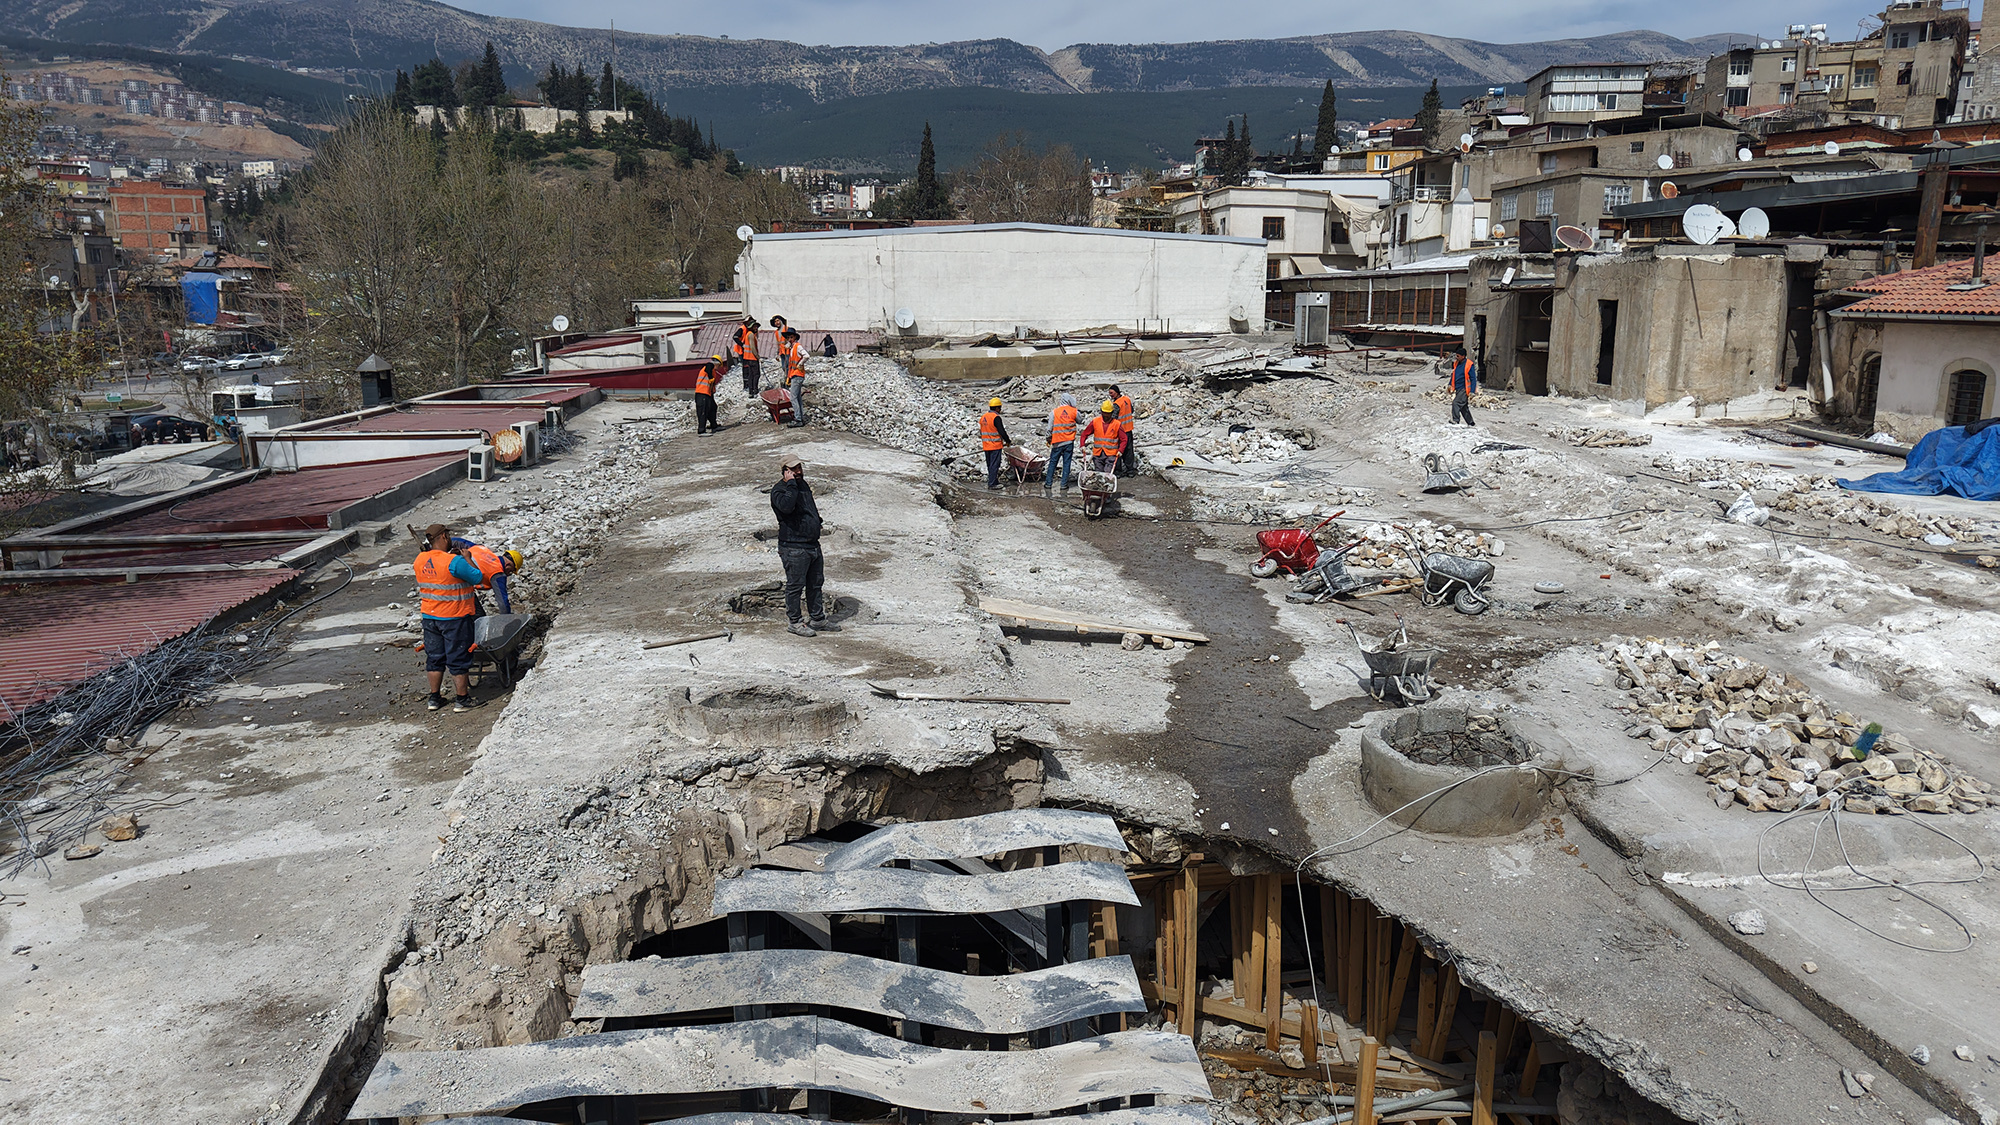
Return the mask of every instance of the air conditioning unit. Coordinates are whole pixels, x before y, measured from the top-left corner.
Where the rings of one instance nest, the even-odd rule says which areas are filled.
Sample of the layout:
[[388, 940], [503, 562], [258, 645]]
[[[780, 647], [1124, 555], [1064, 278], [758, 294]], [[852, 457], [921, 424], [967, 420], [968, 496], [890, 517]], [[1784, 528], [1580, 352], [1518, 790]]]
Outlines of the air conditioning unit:
[[557, 431], [566, 429], [566, 422], [563, 409], [559, 406], [546, 407], [542, 428], [547, 431]]
[[516, 422], [511, 427], [520, 435], [522, 442], [522, 455], [513, 467], [518, 469], [532, 466], [538, 463], [540, 458], [540, 438], [541, 422]]
[[474, 482], [487, 482], [495, 479], [496, 472], [495, 449], [490, 445], [482, 444], [468, 451], [467, 466], [467, 480]]
[[1299, 346], [1325, 346], [1328, 342], [1330, 327], [1330, 292], [1301, 292], [1296, 295], [1295, 306], [1295, 343]]

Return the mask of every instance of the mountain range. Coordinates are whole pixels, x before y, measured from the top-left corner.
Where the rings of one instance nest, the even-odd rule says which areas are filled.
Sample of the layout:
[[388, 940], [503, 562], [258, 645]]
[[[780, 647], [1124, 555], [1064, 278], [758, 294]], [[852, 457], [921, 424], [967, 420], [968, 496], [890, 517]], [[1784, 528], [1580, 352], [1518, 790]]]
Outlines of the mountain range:
[[427, 0], [11, 0], [0, 9], [0, 30], [68, 43], [114, 44], [351, 73], [366, 86], [434, 55], [454, 64], [494, 44], [513, 83], [533, 82], [552, 63], [594, 72], [614, 56], [621, 75], [659, 93], [724, 86], [790, 89], [812, 102], [930, 89], [974, 87], [1043, 94], [1180, 91], [1240, 87], [1346, 86], [1479, 86], [1516, 83], [1548, 65], [1576, 62], [1637, 61], [1706, 56], [1727, 35], [1685, 40], [1650, 31], [1531, 43], [1499, 44], [1407, 31], [1342, 32], [1272, 40], [1234, 40], [1169, 44], [1080, 44], [1048, 52], [1007, 39], [899, 46], [814, 46], [784, 41], [618, 32], [574, 27], [484, 15]]

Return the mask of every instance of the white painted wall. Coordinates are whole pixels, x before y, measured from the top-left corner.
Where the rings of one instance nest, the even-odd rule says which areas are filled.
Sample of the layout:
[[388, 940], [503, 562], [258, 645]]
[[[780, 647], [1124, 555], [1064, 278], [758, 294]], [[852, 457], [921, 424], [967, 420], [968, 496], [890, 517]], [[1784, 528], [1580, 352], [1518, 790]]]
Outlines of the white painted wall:
[[244, 436], [254, 444], [257, 466], [281, 470], [301, 469], [407, 458], [471, 450], [484, 443], [478, 434], [449, 434], [421, 435], [402, 433], [357, 433], [336, 438], [318, 437], [292, 439], [279, 430], [266, 433], [248, 433]]
[[1876, 420], [1905, 441], [1914, 442], [1925, 433], [1945, 425], [1950, 375], [1963, 368], [1988, 373], [1986, 396], [1980, 417], [1993, 417], [2000, 407], [2000, 325], [1913, 321], [1883, 321], [1881, 341], [1882, 358]]
[[1058, 332], [1112, 324], [1129, 328], [1162, 324], [1174, 331], [1232, 332], [1231, 310], [1244, 312], [1252, 328], [1262, 327], [1266, 247], [1263, 240], [1022, 224], [757, 235], [738, 260], [738, 280], [750, 313], [765, 321], [779, 313], [802, 331], [877, 328], [892, 332], [895, 310], [908, 307], [915, 316], [914, 335], [962, 335], [1012, 331], [1017, 325]]

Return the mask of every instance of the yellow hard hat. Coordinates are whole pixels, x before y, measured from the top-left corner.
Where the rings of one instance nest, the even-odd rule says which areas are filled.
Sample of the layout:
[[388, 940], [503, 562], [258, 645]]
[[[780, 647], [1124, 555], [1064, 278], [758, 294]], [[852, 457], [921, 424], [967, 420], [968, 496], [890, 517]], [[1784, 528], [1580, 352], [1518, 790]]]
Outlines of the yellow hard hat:
[[524, 556], [518, 549], [510, 549], [502, 552], [503, 557], [512, 563], [514, 570], [518, 571], [524, 566]]
[[1101, 412], [1115, 414], [1118, 409], [1117, 404], [1111, 400], [1106, 400], [1102, 403]]
[[720, 354], [711, 354], [711, 361], [718, 363], [724, 362], [724, 356]]
[[989, 400], [989, 404], [988, 405], [990, 409], [998, 409], [1002, 408], [1003, 404], [1002, 400], [996, 397]]

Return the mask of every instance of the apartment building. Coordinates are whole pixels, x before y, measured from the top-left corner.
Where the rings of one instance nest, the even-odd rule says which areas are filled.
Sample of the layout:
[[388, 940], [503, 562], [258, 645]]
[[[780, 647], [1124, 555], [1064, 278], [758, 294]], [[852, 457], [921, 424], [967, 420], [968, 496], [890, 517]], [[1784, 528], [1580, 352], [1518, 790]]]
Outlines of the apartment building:
[[1745, 116], [1786, 106], [1871, 122], [1892, 129], [1940, 125], [1953, 118], [1972, 28], [1963, 0], [1907, 0], [1892, 4], [1881, 14], [1881, 26], [1864, 38], [1845, 42], [1829, 41], [1824, 25], [1792, 25], [1784, 37], [1720, 54], [1709, 59], [1703, 83], [1703, 107], [1709, 112]]

